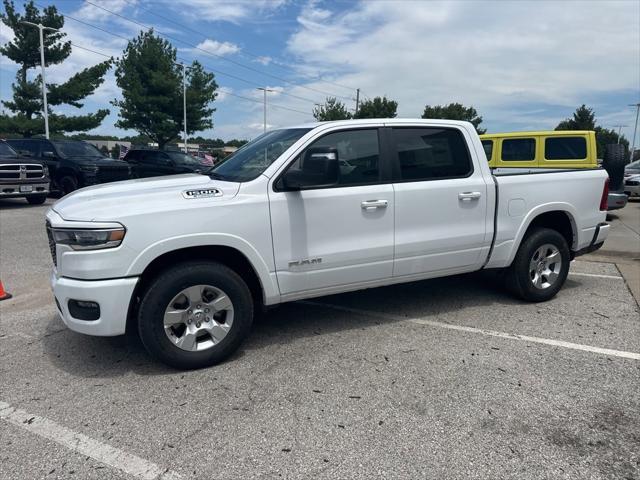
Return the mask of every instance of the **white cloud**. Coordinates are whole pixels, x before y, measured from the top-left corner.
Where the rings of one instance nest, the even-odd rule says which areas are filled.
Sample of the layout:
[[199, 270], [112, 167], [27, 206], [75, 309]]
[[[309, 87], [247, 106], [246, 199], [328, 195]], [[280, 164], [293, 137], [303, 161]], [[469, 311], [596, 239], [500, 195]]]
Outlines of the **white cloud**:
[[272, 57], [268, 56], [260, 56], [256, 58], [255, 61], [265, 66], [269, 65], [273, 60]]
[[[106, 9], [116, 13], [122, 13], [130, 3], [135, 3], [135, 1], [129, 2], [125, 0], [94, 0], [95, 6], [88, 3], [83, 3], [82, 6], [73, 14], [82, 20], [91, 21], [103, 21], [111, 18], [113, 16]], [[98, 8], [102, 6], [105, 10]]]
[[[640, 2], [467, 2], [361, 1], [344, 11], [328, 10], [313, 2], [306, 5], [298, 17], [299, 28], [288, 40], [288, 50], [298, 58], [302, 72], [330, 72], [336, 82], [361, 88], [365, 95], [373, 96], [386, 94], [399, 102], [399, 116], [419, 116], [425, 104], [439, 104], [457, 101], [476, 106], [487, 120], [495, 113], [526, 104], [544, 104], [575, 107], [589, 94], [604, 94], [615, 91], [637, 91], [640, 84], [640, 27], [637, 21], [640, 15]], [[344, 89], [314, 81], [309, 86], [344, 94]]]
[[[240, 47], [235, 44], [226, 41], [222, 42], [210, 39], [207, 39], [197, 45], [197, 49], [201, 49], [213, 54], [222, 56], [234, 54], [240, 51]], [[194, 53], [198, 53], [197, 51]]]
[[204, 19], [211, 21], [224, 21], [236, 23], [247, 19], [261, 17], [270, 13], [278, 9], [285, 4], [288, 0], [165, 0], [164, 3], [169, 7], [191, 18]]

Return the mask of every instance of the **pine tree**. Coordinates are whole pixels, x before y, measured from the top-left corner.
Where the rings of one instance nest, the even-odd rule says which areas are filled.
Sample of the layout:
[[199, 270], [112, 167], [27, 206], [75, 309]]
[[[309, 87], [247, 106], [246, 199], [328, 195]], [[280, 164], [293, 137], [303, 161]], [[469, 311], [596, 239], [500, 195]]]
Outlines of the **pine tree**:
[[334, 97], [327, 97], [324, 104], [316, 106], [313, 111], [313, 115], [317, 121], [330, 121], [351, 119], [352, 117], [345, 105]]
[[476, 110], [473, 106], [467, 107], [459, 103], [451, 103], [448, 105], [438, 105], [434, 106], [426, 105], [422, 117], [424, 119], [443, 119], [467, 121], [473, 124], [478, 134], [482, 134], [486, 132], [486, 130], [479, 127], [483, 120]]
[[[176, 49], [167, 41], [155, 35], [153, 31], [139, 33], [138, 37], [130, 41], [123, 55], [116, 63], [116, 83], [122, 90], [122, 100], [115, 100], [111, 103], [120, 109], [117, 127], [125, 129], [133, 129], [150, 138], [162, 149], [170, 142], [178, 137], [183, 128], [183, 94], [181, 69], [176, 63]], [[187, 132], [192, 133], [213, 127], [212, 113], [216, 110], [209, 105], [215, 100], [217, 86], [213, 74], [206, 72], [198, 62], [194, 61], [187, 71]]]
[[[41, 76], [37, 75], [34, 79], [29, 80], [28, 70], [40, 67], [39, 34], [37, 29], [21, 23], [25, 21], [43, 25], [60, 30], [64, 25], [64, 18], [53, 5], [44, 8], [41, 14], [32, 1], [24, 4], [24, 15], [18, 14], [12, 0], [4, 0], [4, 13], [0, 13], [0, 20], [14, 32], [15, 38], [0, 47], [0, 53], [19, 65], [15, 82], [12, 86], [13, 100], [1, 102], [13, 115], [5, 113], [0, 114], [0, 132], [12, 134], [17, 134], [27, 137], [44, 133], [43, 105], [41, 90]], [[111, 65], [111, 59], [77, 73], [62, 85], [48, 84], [48, 106], [71, 105], [77, 108], [83, 108], [82, 100], [93, 93], [104, 82], [104, 77]], [[85, 131], [98, 127], [109, 112], [109, 109], [100, 109], [94, 113], [76, 116], [57, 115], [49, 109], [49, 124], [51, 133], [78, 131]], [[71, 42], [62, 42], [66, 34], [61, 31], [55, 32], [45, 31], [44, 40], [45, 66], [60, 64], [71, 54]]]

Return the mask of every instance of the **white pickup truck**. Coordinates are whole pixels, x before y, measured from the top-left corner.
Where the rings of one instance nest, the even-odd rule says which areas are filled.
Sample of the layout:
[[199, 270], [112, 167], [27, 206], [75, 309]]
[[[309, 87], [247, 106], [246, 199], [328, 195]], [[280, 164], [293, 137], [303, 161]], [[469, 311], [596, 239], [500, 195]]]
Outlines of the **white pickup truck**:
[[127, 327], [137, 328], [145, 347], [156, 358], [177, 368], [195, 368], [215, 364], [231, 354], [249, 333], [254, 313], [264, 307], [300, 299], [486, 269], [504, 269], [507, 286], [525, 301], [544, 301], [554, 297], [565, 281], [572, 258], [602, 246], [610, 227], [605, 223], [608, 179], [604, 169], [585, 169], [491, 174], [482, 144], [471, 123], [439, 120], [370, 119], [312, 124], [274, 130], [260, 136], [206, 174], [190, 174], [134, 180], [84, 188], [59, 200], [45, 215], [54, 266], [51, 282], [59, 314], [70, 329], [90, 335], [111, 336], [124, 334]]

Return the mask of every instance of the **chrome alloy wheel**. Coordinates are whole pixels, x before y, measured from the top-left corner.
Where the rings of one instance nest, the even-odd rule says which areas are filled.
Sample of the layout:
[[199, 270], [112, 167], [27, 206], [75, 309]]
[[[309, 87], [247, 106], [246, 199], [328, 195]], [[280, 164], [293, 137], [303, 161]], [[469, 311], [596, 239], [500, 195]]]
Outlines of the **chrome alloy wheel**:
[[164, 329], [167, 336], [174, 345], [186, 351], [202, 351], [208, 349], [221, 342], [227, 335], [233, 323], [234, 312], [233, 305], [227, 294], [218, 288], [208, 285], [196, 285], [184, 289], [171, 300], [165, 310], [164, 319]]
[[534, 286], [539, 289], [546, 289], [554, 285], [560, 274], [562, 266], [562, 260], [560, 252], [558, 248], [551, 244], [544, 244], [535, 250], [530, 261], [529, 268], [529, 277]]

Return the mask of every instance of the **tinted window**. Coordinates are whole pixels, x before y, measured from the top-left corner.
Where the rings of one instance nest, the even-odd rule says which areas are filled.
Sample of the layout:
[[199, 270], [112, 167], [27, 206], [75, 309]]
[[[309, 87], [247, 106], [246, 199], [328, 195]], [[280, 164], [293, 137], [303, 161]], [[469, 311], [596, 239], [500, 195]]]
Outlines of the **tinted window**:
[[66, 158], [83, 156], [94, 157], [101, 157], [105, 156], [93, 145], [82, 141], [54, 141], [53, 144], [61, 156]]
[[501, 159], [504, 161], [529, 161], [535, 159], [535, 145], [536, 141], [532, 138], [528, 139], [504, 139], [502, 142], [502, 154]]
[[41, 142], [32, 140], [9, 140], [8, 143], [16, 150], [21, 150], [30, 153], [32, 157], [40, 157], [40, 146]]
[[556, 138], [547, 138], [545, 141], [545, 158], [549, 160], [579, 160], [587, 158], [587, 148], [586, 139], [583, 137], [558, 137]]
[[[379, 181], [379, 146], [377, 129], [363, 129], [361, 130], [342, 131], [328, 134], [311, 144], [308, 148], [314, 148], [329, 147], [337, 150], [340, 170], [338, 185], [357, 185], [375, 183]], [[304, 157], [304, 151], [289, 168], [294, 169], [300, 169], [300, 162]]]
[[488, 161], [491, 161], [493, 149], [493, 140], [482, 140], [482, 144]]
[[165, 154], [177, 164], [198, 165], [202, 165], [200, 161], [192, 156], [181, 152], [169, 151]]
[[466, 145], [465, 139], [460, 131], [453, 129], [429, 128], [393, 128], [393, 138], [397, 150], [402, 180], [424, 180], [457, 177], [467, 177], [473, 170], [472, 163]]

